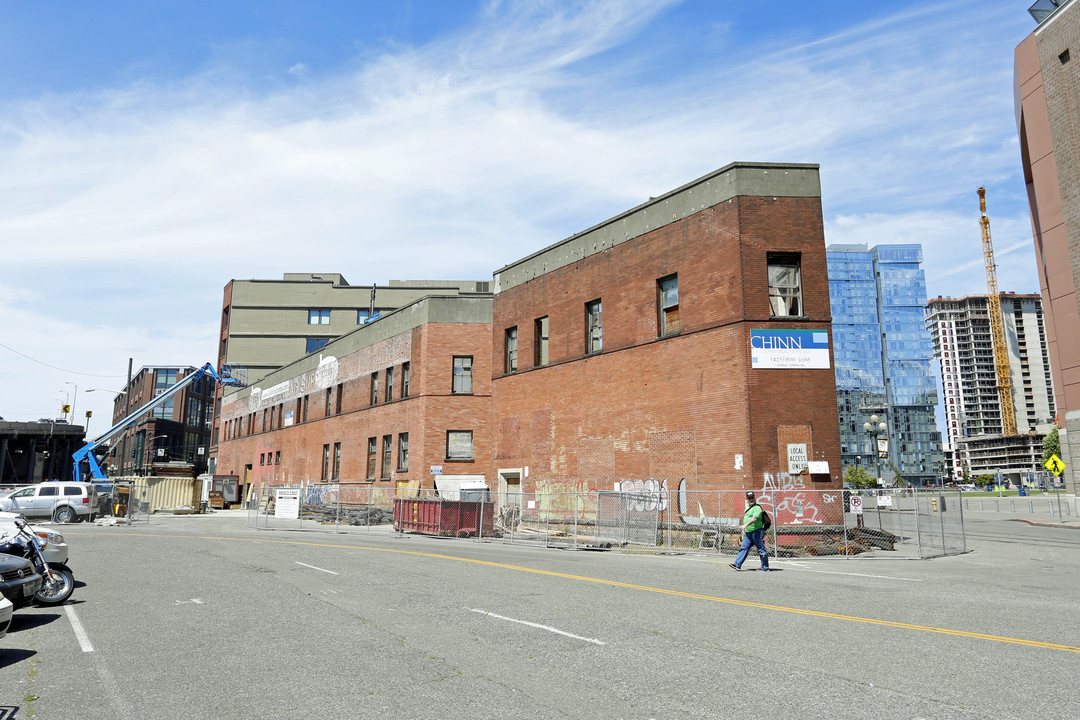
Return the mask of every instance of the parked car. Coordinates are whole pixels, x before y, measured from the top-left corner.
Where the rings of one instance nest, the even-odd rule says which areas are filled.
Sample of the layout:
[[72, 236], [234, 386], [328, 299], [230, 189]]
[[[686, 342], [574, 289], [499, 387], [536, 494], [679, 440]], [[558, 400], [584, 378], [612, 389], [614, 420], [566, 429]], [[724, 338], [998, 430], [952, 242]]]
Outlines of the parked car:
[[34, 570], [32, 563], [28, 559], [0, 554], [0, 593], [17, 608], [27, 604], [32, 600], [40, 588], [43, 580], [42, 576]]
[[60, 523], [75, 522], [92, 519], [97, 509], [96, 491], [91, 483], [61, 482], [46, 482], [20, 489], [5, 498], [0, 498], [0, 511], [18, 513], [29, 519], [47, 518]]
[[[69, 550], [63, 535], [46, 527], [30, 525], [28, 529], [46, 543], [41, 549], [47, 563], [68, 563]], [[22, 516], [16, 513], [0, 512], [0, 540], [7, 536], [11, 536], [17, 533], [18, 529], [14, 520]]]
[[14, 606], [6, 597], [0, 597], [0, 640], [4, 637], [8, 631], [13, 614]]

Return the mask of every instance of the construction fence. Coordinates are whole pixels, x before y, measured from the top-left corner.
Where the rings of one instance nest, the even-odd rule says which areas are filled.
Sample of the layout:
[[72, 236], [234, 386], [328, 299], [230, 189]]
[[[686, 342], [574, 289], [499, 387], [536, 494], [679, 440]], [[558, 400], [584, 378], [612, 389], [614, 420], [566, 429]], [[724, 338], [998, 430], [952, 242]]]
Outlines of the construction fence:
[[252, 486], [246, 501], [249, 527], [265, 529], [295, 530], [306, 529], [339, 530], [346, 528], [368, 528], [391, 523], [394, 499], [397, 492], [395, 488], [340, 484], [311, 484], [282, 486]]
[[[674, 496], [663, 489], [648, 492], [604, 492], [561, 494], [521, 494], [519, 502], [504, 503], [496, 512], [492, 533], [510, 542], [528, 542], [575, 549], [619, 548], [625, 551], [700, 553], [734, 556], [741, 546], [745, 491], [681, 492]], [[967, 552], [960, 491], [905, 489], [849, 490], [765, 489], [756, 491], [758, 502], [773, 519], [766, 539], [773, 557], [817, 557], [821, 556], [927, 558]]]
[[[371, 527], [391, 523], [398, 532], [485, 539], [572, 549], [615, 549], [644, 552], [699, 553], [733, 557], [741, 547], [745, 491], [669, 492], [661, 482], [629, 484], [632, 490], [565, 493], [514, 493], [497, 498], [454, 500], [437, 497], [434, 492], [345, 485], [319, 485], [253, 488], [248, 503], [250, 527], [277, 529]], [[822, 490], [766, 488], [756, 491], [758, 502], [771, 516], [773, 524], [766, 537], [774, 557], [927, 558], [967, 552], [961, 493], [957, 490], [921, 489]]]

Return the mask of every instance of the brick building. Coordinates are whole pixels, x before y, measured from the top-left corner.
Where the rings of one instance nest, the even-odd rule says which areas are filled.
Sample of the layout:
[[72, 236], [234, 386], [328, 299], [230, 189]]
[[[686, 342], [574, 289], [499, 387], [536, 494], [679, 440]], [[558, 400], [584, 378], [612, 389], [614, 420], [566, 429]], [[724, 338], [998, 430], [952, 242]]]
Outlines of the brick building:
[[841, 484], [835, 380], [831, 364], [829, 291], [817, 165], [734, 163], [496, 271], [492, 353], [495, 363], [493, 384], [494, 479], [500, 492], [609, 490], [624, 480], [666, 482], [669, 491], [756, 488], [775, 482], [797, 487], [837, 487]]
[[491, 382], [490, 346], [492, 301], [490, 293], [468, 297], [431, 295], [411, 303], [328, 343], [323, 348], [266, 375], [262, 380], [225, 398], [220, 412], [217, 474], [239, 475], [243, 486], [329, 482], [365, 483], [384, 488], [432, 487], [431, 466], [440, 466], [444, 475], [484, 475], [491, 464], [490, 410]]
[[[1014, 77], [1015, 103], [1022, 164], [1027, 189], [1052, 374], [1064, 472], [1063, 477], [1072, 494], [1080, 494], [1078, 467], [1080, 463], [1080, 131], [1080, 3], [1075, 0], [1038, 0], [1028, 10], [1039, 24], [1015, 49]], [[1071, 47], [1078, 47], [1078, 60], [1071, 59]]]
[[[140, 418], [120, 435], [110, 440], [108, 457], [109, 475], [164, 475], [173, 474], [192, 477], [206, 471], [213, 401], [217, 384], [212, 377], [204, 376]], [[156, 396], [197, 370], [190, 366], [144, 366], [135, 374], [122, 392], [114, 398], [113, 425], [117, 424], [135, 410], [152, 401]]]

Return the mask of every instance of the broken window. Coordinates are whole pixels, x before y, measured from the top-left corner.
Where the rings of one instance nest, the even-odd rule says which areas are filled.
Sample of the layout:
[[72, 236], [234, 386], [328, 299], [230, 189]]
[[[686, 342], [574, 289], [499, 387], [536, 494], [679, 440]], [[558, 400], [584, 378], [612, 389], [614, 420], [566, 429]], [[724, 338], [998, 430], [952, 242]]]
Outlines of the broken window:
[[678, 333], [680, 329], [678, 286], [677, 274], [658, 280], [659, 336], [663, 337]]
[[586, 354], [601, 352], [602, 348], [602, 339], [601, 300], [597, 299], [586, 304], [586, 321], [587, 325], [586, 342]]
[[803, 312], [801, 293], [801, 257], [799, 253], [767, 253], [770, 314], [774, 317], [802, 316]]
[[549, 356], [548, 349], [549, 327], [549, 318], [545, 316], [535, 320], [534, 327], [534, 366], [539, 367], [547, 365]]
[[505, 340], [505, 373], [514, 373], [517, 369], [517, 326], [506, 329]]
[[453, 369], [452, 392], [455, 394], [468, 394], [472, 393], [472, 356], [455, 356], [453, 359]]

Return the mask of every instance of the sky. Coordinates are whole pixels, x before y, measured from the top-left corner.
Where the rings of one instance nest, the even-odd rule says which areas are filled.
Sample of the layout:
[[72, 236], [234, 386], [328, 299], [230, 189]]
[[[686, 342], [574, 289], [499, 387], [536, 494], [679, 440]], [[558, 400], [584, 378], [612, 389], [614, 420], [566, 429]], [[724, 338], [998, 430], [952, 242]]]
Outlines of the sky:
[[494, 270], [734, 161], [819, 163], [826, 243], [921, 243], [929, 296], [986, 293], [976, 188], [985, 184], [1000, 290], [1039, 291], [1014, 113], [1012, 52], [1035, 27], [1026, 0], [848, 1], [663, 0], [309, 1], [162, 2], [57, 0], [49, 3], [0, 2], [0, 416], [11, 422], [60, 416], [60, 405], [74, 399], [74, 415], [95, 436], [111, 425], [112, 391], [124, 387], [128, 365], [203, 365], [215, 357], [223, 288], [233, 278], [281, 278], [285, 272], [336, 272], [357, 285], [412, 279], [490, 280]]

